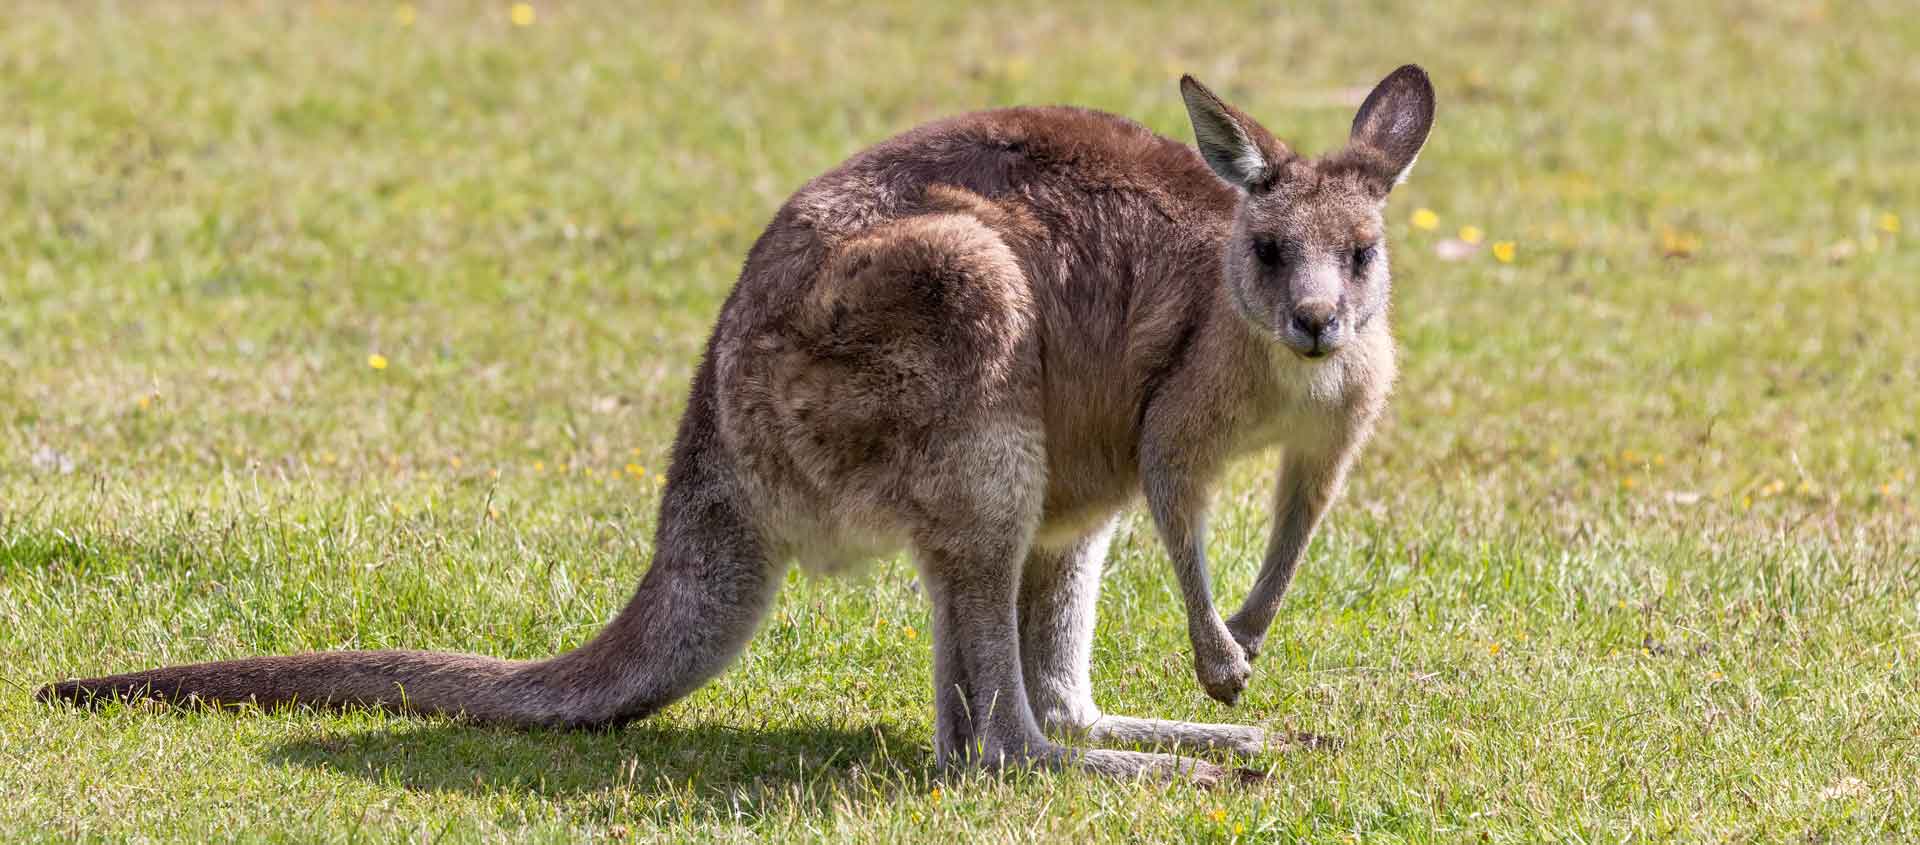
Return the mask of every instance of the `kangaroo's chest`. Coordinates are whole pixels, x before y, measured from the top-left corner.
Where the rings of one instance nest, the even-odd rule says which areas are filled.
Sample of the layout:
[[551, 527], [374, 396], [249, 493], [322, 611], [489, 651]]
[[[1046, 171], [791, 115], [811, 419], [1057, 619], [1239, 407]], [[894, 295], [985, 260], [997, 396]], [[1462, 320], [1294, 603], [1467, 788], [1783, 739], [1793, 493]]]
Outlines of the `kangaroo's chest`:
[[1309, 362], [1295, 359], [1289, 351], [1276, 349], [1265, 377], [1251, 387], [1244, 401], [1250, 413], [1233, 417], [1236, 425], [1226, 433], [1229, 456], [1238, 456], [1276, 446], [1315, 451], [1347, 441], [1351, 429], [1371, 418], [1384, 400], [1395, 376], [1394, 351], [1391, 337], [1383, 329], [1364, 338], [1341, 355], [1325, 361]]

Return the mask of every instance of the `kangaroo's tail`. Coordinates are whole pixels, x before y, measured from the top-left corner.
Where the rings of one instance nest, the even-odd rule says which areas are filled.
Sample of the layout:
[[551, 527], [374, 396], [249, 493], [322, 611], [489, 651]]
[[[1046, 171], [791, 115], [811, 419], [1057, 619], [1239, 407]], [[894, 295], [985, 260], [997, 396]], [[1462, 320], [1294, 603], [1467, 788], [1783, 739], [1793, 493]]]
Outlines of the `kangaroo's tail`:
[[341, 651], [211, 662], [52, 684], [38, 691], [38, 699], [90, 705], [113, 700], [151, 699], [183, 703], [276, 705], [294, 702], [325, 707], [375, 706], [405, 712], [457, 716], [489, 723], [525, 726], [584, 727], [612, 725], [647, 716], [697, 688], [726, 667], [750, 639], [770, 604], [781, 573], [767, 558], [742, 509], [725, 455], [711, 432], [710, 374], [704, 366], [678, 440], [662, 507], [653, 564], [623, 611], [594, 639], [577, 649], [548, 660], [517, 662], [473, 655], [410, 651]]

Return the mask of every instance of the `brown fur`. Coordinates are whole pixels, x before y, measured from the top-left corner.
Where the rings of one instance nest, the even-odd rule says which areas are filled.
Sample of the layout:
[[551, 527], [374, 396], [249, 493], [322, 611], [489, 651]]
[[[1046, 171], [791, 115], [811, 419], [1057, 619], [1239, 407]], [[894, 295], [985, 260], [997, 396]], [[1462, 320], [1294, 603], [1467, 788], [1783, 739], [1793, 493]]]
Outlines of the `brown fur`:
[[[788, 561], [830, 570], [904, 546], [915, 550], [935, 613], [937, 751], [945, 762], [1072, 764], [1117, 775], [1150, 772], [1218, 780], [1217, 766], [1160, 755], [1060, 748], [1046, 734], [1194, 749], [1257, 750], [1266, 741], [1258, 729], [1106, 717], [1093, 705], [1086, 669], [1101, 558], [1115, 513], [1143, 491], [1181, 582], [1200, 681], [1216, 699], [1235, 700], [1300, 555], [1385, 400], [1394, 376], [1380, 205], [1419, 149], [1432, 116], [1432, 88], [1411, 67], [1386, 79], [1356, 117], [1353, 144], [1321, 161], [1300, 160], [1251, 119], [1188, 78], [1182, 83], [1204, 155], [1119, 117], [1073, 108], [1017, 108], [967, 115], [926, 125], [863, 151], [794, 194], [755, 245], [710, 339], [675, 446], [653, 565], [623, 613], [586, 647], [550, 660], [524, 663], [417, 652], [342, 652], [230, 661], [56, 684], [40, 696], [84, 702], [136, 695], [177, 700], [374, 705], [512, 724], [607, 725], [650, 714], [721, 671], [752, 634]], [[1253, 595], [1230, 622], [1215, 611], [1203, 551], [1208, 486], [1229, 458], [1277, 443], [1286, 447], [1273, 542]]]

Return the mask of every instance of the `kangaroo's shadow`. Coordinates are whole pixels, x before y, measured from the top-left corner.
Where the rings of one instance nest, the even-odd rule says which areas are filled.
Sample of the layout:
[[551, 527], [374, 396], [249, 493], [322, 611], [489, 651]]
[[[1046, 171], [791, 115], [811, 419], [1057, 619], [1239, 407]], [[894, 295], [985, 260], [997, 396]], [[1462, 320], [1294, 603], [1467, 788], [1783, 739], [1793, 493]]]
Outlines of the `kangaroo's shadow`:
[[747, 729], [728, 726], [634, 726], [607, 732], [513, 731], [439, 722], [347, 734], [329, 733], [283, 743], [265, 754], [275, 764], [336, 772], [410, 790], [475, 794], [517, 793], [561, 800], [610, 792], [689, 794], [699, 806], [680, 808], [735, 818], [769, 803], [800, 804], [823, 809], [851, 794], [881, 797], [933, 777], [933, 759], [929, 750], [881, 725]]

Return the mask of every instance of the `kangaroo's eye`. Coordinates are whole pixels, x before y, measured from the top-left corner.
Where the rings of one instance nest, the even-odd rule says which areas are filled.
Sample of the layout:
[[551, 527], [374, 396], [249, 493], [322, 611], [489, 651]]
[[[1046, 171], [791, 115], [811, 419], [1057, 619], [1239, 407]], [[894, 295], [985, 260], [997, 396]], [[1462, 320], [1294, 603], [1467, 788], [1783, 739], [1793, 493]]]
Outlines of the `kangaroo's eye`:
[[1259, 237], [1253, 240], [1253, 251], [1256, 258], [1263, 264], [1270, 267], [1279, 265], [1281, 258], [1281, 252], [1279, 244], [1271, 238]]
[[1297, 262], [1300, 258], [1302, 249], [1299, 243], [1292, 239], [1276, 239], [1264, 236], [1256, 236], [1252, 242], [1252, 248], [1255, 258], [1268, 268], [1277, 268]]
[[1374, 260], [1376, 252], [1376, 247], [1373, 243], [1354, 248], [1351, 256], [1352, 268], [1356, 275], [1366, 270]]

